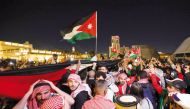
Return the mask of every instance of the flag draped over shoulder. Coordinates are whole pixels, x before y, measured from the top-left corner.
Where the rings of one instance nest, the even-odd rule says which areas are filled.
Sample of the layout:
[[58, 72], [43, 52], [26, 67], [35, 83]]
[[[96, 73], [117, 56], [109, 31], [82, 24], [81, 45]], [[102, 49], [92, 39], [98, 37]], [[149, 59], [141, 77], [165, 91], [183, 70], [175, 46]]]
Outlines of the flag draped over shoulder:
[[84, 17], [74, 23], [69, 27], [67, 28], [63, 31], [61, 31], [61, 35], [64, 37], [62, 38], [73, 44], [75, 44], [77, 40], [83, 40], [87, 39], [96, 38], [97, 34], [96, 31], [97, 33], [97, 12], [94, 12], [94, 13], [86, 17]]

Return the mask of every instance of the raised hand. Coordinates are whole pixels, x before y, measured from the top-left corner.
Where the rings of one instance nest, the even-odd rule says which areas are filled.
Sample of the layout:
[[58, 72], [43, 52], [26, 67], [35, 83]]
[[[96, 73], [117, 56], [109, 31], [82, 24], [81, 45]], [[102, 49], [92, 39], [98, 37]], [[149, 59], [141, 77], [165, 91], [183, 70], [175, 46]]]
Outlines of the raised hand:
[[30, 88], [27, 93], [29, 95], [31, 95], [34, 89], [34, 86], [38, 83], [39, 83], [40, 80], [37, 80], [37, 81], [33, 83], [30, 87]]
[[48, 80], [43, 80], [44, 82], [49, 83], [51, 88], [55, 90], [55, 88], [57, 88], [54, 84], [54, 83]]

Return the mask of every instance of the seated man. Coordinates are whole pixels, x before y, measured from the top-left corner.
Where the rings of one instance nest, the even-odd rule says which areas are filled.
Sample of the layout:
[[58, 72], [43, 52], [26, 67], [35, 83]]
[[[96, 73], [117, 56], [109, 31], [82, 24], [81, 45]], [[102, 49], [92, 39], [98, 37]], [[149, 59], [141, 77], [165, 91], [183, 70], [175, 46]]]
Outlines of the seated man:
[[114, 103], [110, 100], [105, 98], [105, 94], [106, 96], [108, 86], [106, 81], [104, 80], [98, 80], [97, 82], [96, 80], [95, 89], [95, 97], [90, 100], [86, 101], [82, 107], [82, 109], [115, 109], [115, 107]]
[[[29, 90], [24, 96], [13, 108], [14, 109], [39, 109], [39, 108], [43, 109], [47, 107], [47, 106], [52, 108], [55, 109], [69, 109], [72, 104], [74, 103], [74, 99], [69, 95], [62, 91], [58, 88], [51, 82], [46, 80], [39, 80], [32, 84]], [[52, 89], [53, 90], [58, 93], [52, 93]], [[48, 103], [50, 100], [53, 101], [54, 102]], [[52, 98], [55, 100], [51, 100]], [[46, 105], [43, 104], [45, 103]], [[56, 101], [55, 99], [56, 97]], [[66, 98], [68, 99], [65, 99]], [[58, 104], [60, 105], [57, 105]]]

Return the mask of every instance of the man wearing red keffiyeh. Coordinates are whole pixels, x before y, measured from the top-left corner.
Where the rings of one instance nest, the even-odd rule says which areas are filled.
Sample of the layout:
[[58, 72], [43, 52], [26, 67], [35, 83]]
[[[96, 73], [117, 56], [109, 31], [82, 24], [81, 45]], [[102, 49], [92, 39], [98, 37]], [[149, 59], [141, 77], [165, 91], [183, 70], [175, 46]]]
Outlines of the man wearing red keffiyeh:
[[89, 100], [90, 98], [90, 97], [87, 91], [86, 92], [86, 88], [82, 83], [82, 81], [79, 75], [75, 74], [70, 74], [67, 81], [68, 83], [68, 85], [71, 90], [72, 91], [71, 96], [74, 98], [75, 102], [71, 107], [71, 109], [81, 109], [81, 108], [85, 101]]
[[[69, 95], [62, 91], [58, 88], [51, 82], [47, 80], [39, 80], [32, 84], [29, 90], [25, 95], [13, 108], [14, 109], [45, 109], [43, 108], [49, 109], [46, 107], [52, 107], [52, 109], [57, 109], [64, 108], [69, 109], [72, 104], [74, 103], [74, 99]], [[53, 90], [58, 93], [54, 93], [52, 92]], [[52, 101], [52, 98], [54, 102], [49, 103]], [[59, 104], [59, 106], [56, 105]], [[68, 99], [65, 99], [66, 98]]]

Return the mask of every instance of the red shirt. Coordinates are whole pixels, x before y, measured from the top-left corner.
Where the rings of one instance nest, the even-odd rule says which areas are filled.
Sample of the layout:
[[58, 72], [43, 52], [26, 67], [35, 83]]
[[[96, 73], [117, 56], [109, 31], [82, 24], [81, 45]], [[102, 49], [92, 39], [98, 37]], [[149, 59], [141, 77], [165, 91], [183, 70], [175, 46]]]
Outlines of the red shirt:
[[103, 96], [99, 95], [96, 95], [95, 97], [90, 100], [86, 101], [82, 107], [82, 109], [115, 109], [115, 106], [113, 102], [107, 99]]

